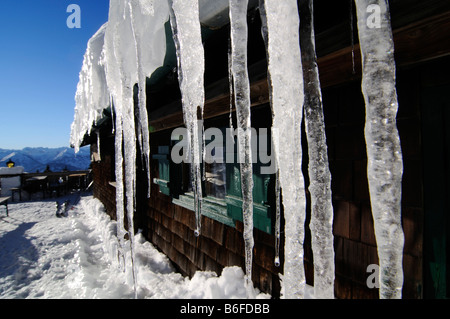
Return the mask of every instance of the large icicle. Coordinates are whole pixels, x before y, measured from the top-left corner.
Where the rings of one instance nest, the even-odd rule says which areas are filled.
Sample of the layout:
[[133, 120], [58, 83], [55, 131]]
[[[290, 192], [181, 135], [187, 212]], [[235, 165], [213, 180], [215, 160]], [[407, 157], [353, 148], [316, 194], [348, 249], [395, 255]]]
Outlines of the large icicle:
[[137, 77], [134, 82], [138, 84], [138, 111], [137, 118], [140, 120], [137, 122], [140, 148], [144, 159], [144, 169], [146, 169], [149, 183], [148, 196], [150, 196], [150, 188], [151, 182], [149, 161], [150, 157], [149, 122], [147, 110], [146, 79], [150, 77], [155, 70], [162, 65], [166, 54], [165, 41], [165, 30], [164, 25], [168, 20], [168, 5], [167, 1], [142, 0], [138, 1], [130, 1], [130, 16], [135, 44], [137, 68]]
[[311, 219], [310, 223], [314, 266], [314, 298], [334, 298], [334, 265], [333, 212], [331, 188], [331, 174], [329, 169], [322, 99], [316, 55], [313, 13], [313, 0], [300, 0], [301, 21], [300, 36], [304, 77], [305, 99], [304, 108], [309, 160], [308, 166], [310, 182], [309, 188], [311, 196]]
[[395, 83], [395, 75], [396, 69], [394, 57], [394, 47], [390, 19], [389, 6], [386, 0], [356, 0], [357, 17], [363, 70], [362, 89], [366, 103], [366, 120], [365, 133], [368, 162], [367, 168], [372, 211], [374, 222], [380, 268], [380, 298], [401, 298], [403, 280], [402, 257], [404, 238], [401, 222], [401, 185], [403, 168], [400, 141], [396, 125], [396, 116], [398, 108], [398, 104]]
[[[279, 174], [279, 167], [275, 157], [274, 161], [276, 170], [275, 177], [275, 223], [274, 227], [275, 237], [275, 253], [274, 264], [277, 268], [281, 265], [280, 256], [281, 234], [281, 190]], [[265, 7], [264, 0], [259, 0], [259, 7], [261, 22], [261, 34], [265, 43], [266, 49], [267, 61], [268, 59], [268, 38], [267, 21], [267, 17]], [[270, 76], [270, 71], [267, 75], [269, 94], [270, 103], [272, 106], [272, 84]], [[272, 135], [272, 141], [274, 141], [274, 135]]]
[[[119, 263], [128, 274], [128, 278], [132, 277], [136, 288], [136, 271], [134, 261], [134, 213], [136, 206], [136, 167], [137, 139], [145, 161], [144, 168], [150, 173], [149, 160], [149, 132], [145, 89], [146, 79], [159, 67], [163, 64], [166, 53], [165, 24], [169, 17], [169, 10], [167, 1], [141, 0], [110, 0], [109, 21], [89, 41], [77, 90], [75, 117], [72, 125], [71, 142], [77, 150], [83, 139], [85, 134], [90, 132], [90, 126], [102, 116], [103, 109], [110, 105], [114, 120], [113, 129], [115, 136], [116, 210], [118, 226], [117, 231], [120, 244], [118, 255]], [[139, 90], [139, 101], [136, 109], [134, 101], [134, 88], [137, 83]], [[129, 242], [124, 239], [128, 232]], [[127, 226], [125, 230], [125, 218]]]
[[177, 49], [178, 65], [178, 74], [182, 99], [184, 119], [189, 138], [189, 143], [191, 166], [191, 177], [194, 194], [194, 202], [196, 221], [196, 229], [195, 233], [198, 237], [201, 229], [202, 179], [200, 167], [200, 159], [202, 158], [200, 153], [202, 144], [199, 132], [203, 132], [198, 126], [198, 110], [203, 114], [204, 100], [204, 50], [202, 42], [199, 15], [199, 7], [198, 0], [168, 0], [171, 5], [170, 18], [175, 44]]
[[116, 122], [115, 148], [115, 152], [116, 192], [116, 208], [117, 230], [117, 235], [119, 243], [118, 252], [119, 259], [119, 263], [122, 271], [126, 271], [125, 254], [125, 235], [126, 233], [124, 223], [124, 194], [123, 171], [123, 133], [121, 119]]
[[304, 228], [306, 205], [304, 181], [301, 169], [302, 156], [301, 141], [301, 132], [302, 110], [304, 96], [303, 91], [303, 77], [299, 39], [299, 20], [297, 0], [265, 0], [265, 9], [267, 18], [269, 70], [272, 87], [273, 129], [273, 139], [276, 159], [279, 164], [280, 185], [282, 190], [285, 221], [285, 256], [283, 285], [285, 298], [304, 298], [305, 280], [303, 257]]
[[243, 201], [242, 206], [244, 229], [245, 257], [246, 269], [246, 280], [247, 296], [252, 299], [255, 295], [252, 280], [252, 267], [254, 240], [253, 235], [253, 183], [252, 160], [251, 137], [250, 87], [247, 68], [247, 42], [248, 38], [247, 21], [247, 12], [248, 0], [230, 0], [230, 15], [232, 54], [231, 64], [234, 87], [234, 93], [236, 109], [238, 129], [238, 146], [241, 180], [241, 188]]
[[134, 261], [134, 229], [133, 218], [135, 202], [134, 194], [135, 184], [135, 156], [136, 152], [135, 129], [133, 94], [133, 79], [137, 77], [136, 72], [136, 56], [133, 51], [128, 52], [135, 47], [130, 40], [132, 36], [131, 23], [128, 17], [130, 13], [127, 1], [110, 0], [109, 25], [105, 41], [105, 54], [107, 62], [106, 71], [106, 79], [112, 95], [116, 114], [116, 142], [115, 146], [116, 168], [116, 209], [119, 232], [122, 232], [125, 216], [127, 220], [127, 232], [130, 240], [131, 264], [131, 269], [128, 269], [128, 264], [124, 239], [120, 238], [122, 252], [125, 256], [125, 272], [131, 272], [134, 285], [136, 289], [136, 278]]
[[[140, 138], [140, 146], [147, 163], [147, 171], [149, 171], [148, 162], [149, 151], [148, 126], [145, 91], [145, 85], [146, 77], [151, 75], [156, 68], [162, 65], [165, 54], [165, 42], [164, 23], [168, 17], [168, 8], [164, 1], [158, 2], [156, 15], [154, 12], [153, 1], [147, 0], [142, 0], [138, 2], [129, 0], [123, 1], [111, 0], [108, 27], [106, 31], [104, 51], [105, 60], [106, 80], [114, 103], [115, 113], [116, 159], [116, 187], [117, 217], [121, 241], [121, 248], [123, 255], [127, 251], [124, 246], [124, 219], [127, 219], [127, 230], [130, 246], [131, 269], [127, 269], [128, 264], [125, 259], [125, 271], [130, 272], [136, 288], [136, 271], [134, 261], [134, 213], [136, 205], [136, 163], [137, 145], [136, 130]], [[134, 99], [134, 87], [137, 82], [139, 87], [138, 120], [136, 124], [136, 119]]]
[[111, 95], [111, 103], [114, 108], [115, 122], [115, 167], [116, 189], [116, 206], [117, 234], [119, 242], [118, 252], [119, 260], [119, 265], [123, 266], [122, 270], [125, 271], [126, 267], [125, 258], [125, 234], [124, 217], [125, 213], [124, 204], [125, 193], [124, 195], [123, 170], [123, 144], [122, 105], [122, 86], [120, 81], [121, 77], [119, 63], [116, 57], [116, 49], [115, 45], [116, 39], [116, 31], [118, 28], [118, 18], [120, 15], [119, 1], [115, 1], [111, 0], [110, 5], [108, 26], [105, 35], [104, 47], [103, 51], [106, 77], [106, 81]]

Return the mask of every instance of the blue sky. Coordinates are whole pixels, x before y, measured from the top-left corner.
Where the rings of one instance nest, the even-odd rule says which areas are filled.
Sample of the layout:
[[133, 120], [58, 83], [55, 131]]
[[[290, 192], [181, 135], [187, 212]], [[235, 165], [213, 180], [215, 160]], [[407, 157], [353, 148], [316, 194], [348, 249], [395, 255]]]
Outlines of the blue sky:
[[[9, 149], [21, 149], [25, 147], [52, 147], [69, 146], [70, 128], [74, 114], [76, 88], [88, 40], [108, 20], [109, 0], [0, 0], [0, 148]], [[66, 22], [71, 13], [66, 12], [69, 4], [78, 4], [81, 10], [81, 29], [69, 29]]]

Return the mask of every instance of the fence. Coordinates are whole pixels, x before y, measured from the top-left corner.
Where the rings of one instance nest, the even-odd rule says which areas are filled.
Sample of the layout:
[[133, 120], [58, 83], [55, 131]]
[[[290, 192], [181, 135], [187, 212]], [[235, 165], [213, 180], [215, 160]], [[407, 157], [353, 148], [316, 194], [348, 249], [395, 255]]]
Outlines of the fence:
[[[25, 199], [31, 199], [34, 197], [38, 196], [42, 198], [53, 197], [59, 197], [73, 191], [85, 190], [89, 187], [92, 180], [92, 175], [91, 170], [87, 170], [83, 171], [73, 171], [53, 172], [33, 173], [11, 174], [12, 175], [3, 174], [0, 178], [0, 188], [3, 195], [12, 197], [12, 201], [17, 200], [17, 194], [20, 200]], [[20, 183], [14, 187], [8, 187], [8, 180], [20, 178]], [[2, 184], [4, 185], [2, 190]]]

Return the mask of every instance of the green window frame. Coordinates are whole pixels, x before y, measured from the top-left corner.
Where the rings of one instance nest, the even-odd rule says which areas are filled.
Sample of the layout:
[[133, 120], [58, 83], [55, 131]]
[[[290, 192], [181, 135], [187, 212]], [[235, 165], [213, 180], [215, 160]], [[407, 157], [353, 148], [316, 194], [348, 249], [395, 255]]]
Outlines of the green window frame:
[[153, 179], [153, 183], [157, 184], [159, 187], [159, 191], [164, 194], [170, 196], [172, 192], [170, 188], [171, 185], [170, 180], [171, 180], [170, 175], [170, 170], [171, 172], [170, 166], [171, 166], [169, 157], [170, 155], [169, 150], [169, 146], [158, 146], [158, 153], [151, 156], [158, 161], [158, 167], [159, 177]]
[[[226, 175], [225, 173], [226, 189], [226, 193], [224, 198], [219, 198], [203, 193], [202, 209], [201, 214], [212, 219], [231, 227], [236, 227], [236, 221], [243, 221], [242, 208], [242, 199], [240, 169], [240, 165], [237, 161], [237, 145], [235, 137], [234, 149], [226, 149], [224, 137], [224, 157], [227, 152], [233, 152], [234, 159], [233, 163], [225, 163]], [[189, 170], [189, 164], [184, 163], [176, 164], [170, 159], [171, 146], [158, 146], [158, 154], [153, 155], [153, 158], [158, 160], [159, 178], [154, 178], [153, 182], [159, 186], [159, 191], [164, 194], [172, 197], [172, 203], [190, 210], [194, 211], [194, 195], [192, 191], [188, 189], [186, 179], [190, 179]], [[253, 164], [253, 178], [254, 182], [253, 197], [254, 227], [269, 234], [273, 234], [273, 226], [274, 222], [272, 216], [273, 198], [275, 197], [274, 182], [274, 174], [261, 174], [261, 168], [263, 164], [259, 162], [259, 157], [257, 162]], [[270, 142], [270, 135], [264, 135], [257, 138], [267, 138]], [[225, 137], [225, 128], [222, 128], [223, 136]], [[205, 191], [205, 185], [203, 181], [202, 189]]]
[[[274, 178], [273, 174], [262, 174], [260, 169], [264, 166], [260, 161], [259, 156], [255, 164], [255, 154], [253, 154], [253, 203], [254, 227], [269, 234], [273, 234], [272, 204], [271, 195], [275, 196], [274, 182]], [[234, 143], [234, 150], [227, 149], [227, 152], [234, 152], [234, 159], [233, 163], [227, 163], [226, 176], [227, 194], [225, 198], [227, 204], [228, 216], [235, 220], [243, 221], [240, 165], [237, 160], [237, 143]], [[258, 135], [258, 139], [263, 138], [267, 138], [269, 142], [272, 136], [268, 135]]]

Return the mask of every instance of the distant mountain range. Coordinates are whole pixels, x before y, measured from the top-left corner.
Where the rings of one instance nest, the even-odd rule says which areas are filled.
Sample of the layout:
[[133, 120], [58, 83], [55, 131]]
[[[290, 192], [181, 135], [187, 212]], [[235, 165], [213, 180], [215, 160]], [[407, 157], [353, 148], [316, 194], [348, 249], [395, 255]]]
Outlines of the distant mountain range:
[[0, 149], [0, 167], [6, 167], [6, 163], [10, 160], [14, 161], [16, 166], [23, 166], [26, 172], [32, 173], [37, 172], [44, 172], [48, 166], [52, 172], [59, 172], [65, 169], [71, 171], [88, 169], [90, 165], [90, 148], [88, 147], [81, 148], [79, 152], [75, 154], [74, 149], [66, 147], [56, 148], [42, 148], [44, 147], [32, 148], [28, 147], [21, 150], [16, 150]]

